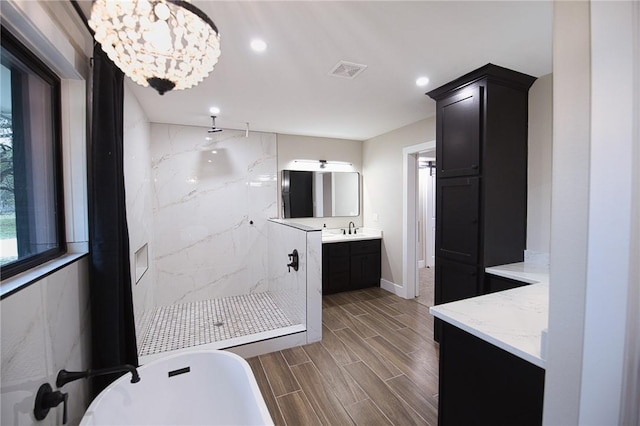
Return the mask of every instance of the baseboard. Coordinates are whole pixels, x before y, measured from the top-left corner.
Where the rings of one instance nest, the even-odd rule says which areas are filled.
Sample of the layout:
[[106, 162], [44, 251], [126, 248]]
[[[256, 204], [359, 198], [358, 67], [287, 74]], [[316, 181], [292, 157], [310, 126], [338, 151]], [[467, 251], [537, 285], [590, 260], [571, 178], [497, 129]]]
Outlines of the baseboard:
[[380, 283], [380, 287], [385, 290], [390, 292], [401, 297], [405, 297], [402, 295], [404, 294], [403, 287], [396, 284], [390, 281], [381, 278]]

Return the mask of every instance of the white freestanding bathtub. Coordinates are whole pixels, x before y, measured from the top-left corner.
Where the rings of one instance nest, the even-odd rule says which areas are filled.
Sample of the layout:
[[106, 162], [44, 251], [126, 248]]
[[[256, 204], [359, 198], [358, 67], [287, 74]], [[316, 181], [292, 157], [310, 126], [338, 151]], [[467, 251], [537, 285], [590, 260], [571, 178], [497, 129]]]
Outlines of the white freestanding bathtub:
[[238, 355], [220, 350], [186, 352], [156, 360], [138, 368], [140, 379], [138, 383], [130, 384], [131, 374], [127, 373], [102, 391], [90, 405], [82, 419], [80, 426], [105, 425], [274, 425], [248, 363]]

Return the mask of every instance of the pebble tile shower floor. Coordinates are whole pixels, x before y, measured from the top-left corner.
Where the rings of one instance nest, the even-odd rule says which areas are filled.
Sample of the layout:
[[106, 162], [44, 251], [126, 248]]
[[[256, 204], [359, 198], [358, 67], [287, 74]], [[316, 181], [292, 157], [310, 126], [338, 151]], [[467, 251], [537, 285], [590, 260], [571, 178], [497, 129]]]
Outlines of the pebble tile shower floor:
[[275, 303], [269, 293], [257, 293], [167, 306], [157, 308], [148, 316], [148, 320], [139, 349], [139, 356], [147, 355], [210, 343], [294, 325], [285, 314]]

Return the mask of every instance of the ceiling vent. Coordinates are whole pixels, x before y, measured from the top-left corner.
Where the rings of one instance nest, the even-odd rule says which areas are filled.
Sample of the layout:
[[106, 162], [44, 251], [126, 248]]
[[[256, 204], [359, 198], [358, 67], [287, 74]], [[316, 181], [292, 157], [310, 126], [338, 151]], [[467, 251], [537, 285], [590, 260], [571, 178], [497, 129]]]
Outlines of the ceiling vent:
[[367, 65], [360, 64], [344, 61], [340, 61], [335, 65], [329, 73], [329, 75], [344, 78], [350, 79], [354, 79], [358, 75], [367, 68]]

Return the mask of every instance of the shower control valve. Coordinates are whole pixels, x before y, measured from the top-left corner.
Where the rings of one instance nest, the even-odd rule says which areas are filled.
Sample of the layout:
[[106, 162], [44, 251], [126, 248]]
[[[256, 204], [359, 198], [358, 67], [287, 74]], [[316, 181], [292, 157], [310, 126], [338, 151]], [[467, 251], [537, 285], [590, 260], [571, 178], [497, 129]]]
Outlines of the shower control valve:
[[297, 249], [294, 249], [293, 252], [288, 254], [289, 259], [290, 263], [287, 264], [288, 270], [288, 272], [291, 272], [291, 267], [293, 267], [294, 271], [298, 271], [299, 267], [299, 258]]

